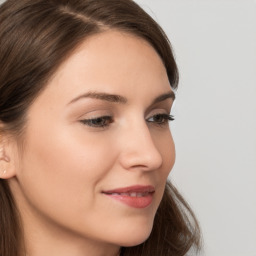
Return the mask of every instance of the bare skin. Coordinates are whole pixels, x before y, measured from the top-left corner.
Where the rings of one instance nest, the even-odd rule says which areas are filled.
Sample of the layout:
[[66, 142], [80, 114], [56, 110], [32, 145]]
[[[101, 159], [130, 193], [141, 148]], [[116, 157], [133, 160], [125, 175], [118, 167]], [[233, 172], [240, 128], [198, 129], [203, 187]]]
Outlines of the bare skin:
[[[4, 146], [5, 160], [1, 160], [6, 170], [2, 177], [8, 180], [18, 204], [24, 226], [25, 239], [28, 255], [33, 256], [53, 255], [58, 256], [114, 256], [119, 254], [120, 246], [133, 246], [141, 243], [147, 239], [151, 231], [155, 214], [162, 197], [166, 181], [175, 161], [175, 149], [167, 118], [170, 112], [173, 101], [172, 92], [164, 65], [155, 50], [146, 42], [131, 35], [114, 31], [107, 31], [89, 38], [63, 63], [45, 89], [29, 108], [24, 138], [24, 146], [21, 151], [16, 141], [10, 139]], [[137, 185], [154, 187], [152, 202], [146, 207], [136, 208], [106, 195], [104, 191]]]

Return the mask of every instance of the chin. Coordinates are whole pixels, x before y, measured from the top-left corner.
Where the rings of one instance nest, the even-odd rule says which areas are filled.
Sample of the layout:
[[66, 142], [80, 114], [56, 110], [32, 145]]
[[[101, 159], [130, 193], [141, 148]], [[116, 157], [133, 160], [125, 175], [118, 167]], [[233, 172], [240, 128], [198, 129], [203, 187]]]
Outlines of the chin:
[[120, 245], [124, 247], [132, 247], [141, 244], [147, 240], [151, 233], [153, 225], [149, 225], [146, 227], [140, 227], [136, 226], [135, 229], [127, 232], [123, 232], [124, 236], [119, 236], [119, 241], [121, 237]]

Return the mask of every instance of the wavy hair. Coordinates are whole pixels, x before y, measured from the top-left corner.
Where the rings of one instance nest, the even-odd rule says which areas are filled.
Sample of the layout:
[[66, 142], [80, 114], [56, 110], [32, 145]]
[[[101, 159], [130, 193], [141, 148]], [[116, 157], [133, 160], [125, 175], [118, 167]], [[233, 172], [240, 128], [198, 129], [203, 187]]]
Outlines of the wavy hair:
[[[131, 0], [7, 0], [0, 8], [0, 134], [8, 133], [18, 138], [22, 135], [26, 122], [26, 114], [29, 107], [44, 88], [49, 80], [57, 69], [85, 39], [98, 33], [113, 29], [132, 34], [145, 40], [152, 46], [162, 59], [172, 88], [176, 90], [178, 83], [178, 71], [169, 40], [161, 28], [141, 7]], [[163, 198], [156, 214], [151, 235], [143, 244], [132, 247], [122, 248], [122, 256], [183, 256], [193, 247], [200, 249], [200, 234], [198, 222], [188, 205], [172, 184], [168, 182], [166, 186]], [[16, 204], [8, 185], [8, 181], [0, 179], [0, 256], [25, 256], [23, 239], [22, 224]]]

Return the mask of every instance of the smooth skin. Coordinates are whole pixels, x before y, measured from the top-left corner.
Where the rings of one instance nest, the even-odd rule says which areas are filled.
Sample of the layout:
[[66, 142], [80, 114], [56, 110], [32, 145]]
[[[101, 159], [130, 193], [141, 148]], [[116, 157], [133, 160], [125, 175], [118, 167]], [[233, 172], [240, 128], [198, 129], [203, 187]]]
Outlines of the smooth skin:
[[[25, 241], [29, 256], [43, 256], [47, 255], [62, 256], [111, 256], [118, 255], [120, 246], [131, 246], [139, 244], [146, 240], [150, 234], [155, 214], [163, 194], [166, 181], [175, 161], [175, 149], [167, 118], [170, 112], [173, 101], [171, 96], [154, 103], [159, 96], [172, 93], [164, 65], [155, 50], [144, 40], [122, 32], [111, 30], [92, 36], [85, 40], [59, 68], [46, 87], [28, 109], [22, 148], [14, 138], [4, 145], [5, 162], [4, 166], [7, 172], [2, 178], [8, 179], [11, 189], [18, 204], [24, 226]], [[105, 195], [102, 191], [135, 185], [153, 185], [155, 189], [152, 203], [146, 208], [134, 208]], [[106, 97], [107, 93], [115, 96]]]

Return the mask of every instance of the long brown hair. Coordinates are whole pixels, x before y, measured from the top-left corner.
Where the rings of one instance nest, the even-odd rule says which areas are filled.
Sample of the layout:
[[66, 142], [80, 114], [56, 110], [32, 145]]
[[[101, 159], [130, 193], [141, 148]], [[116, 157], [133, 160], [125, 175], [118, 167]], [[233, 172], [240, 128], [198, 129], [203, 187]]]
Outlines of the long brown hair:
[[[134, 2], [129, 0], [7, 0], [0, 8], [0, 135], [6, 133], [20, 138], [26, 123], [26, 114], [29, 107], [43, 89], [61, 63], [67, 59], [78, 45], [90, 36], [111, 29], [127, 32], [142, 38], [151, 44], [163, 61], [172, 88], [176, 89], [178, 82], [178, 70], [175, 62], [170, 44], [167, 37], [159, 25], [144, 11]], [[156, 215], [152, 232], [147, 241], [140, 245], [122, 249], [122, 256], [147, 256], [151, 255], [164, 256], [183, 256], [192, 247], [199, 248], [200, 242], [200, 236], [199, 227], [195, 217], [188, 205], [171, 183], [167, 183], [163, 198]], [[8, 185], [8, 181], [0, 179], [0, 256], [23, 256], [23, 241], [22, 226], [18, 210]]]

